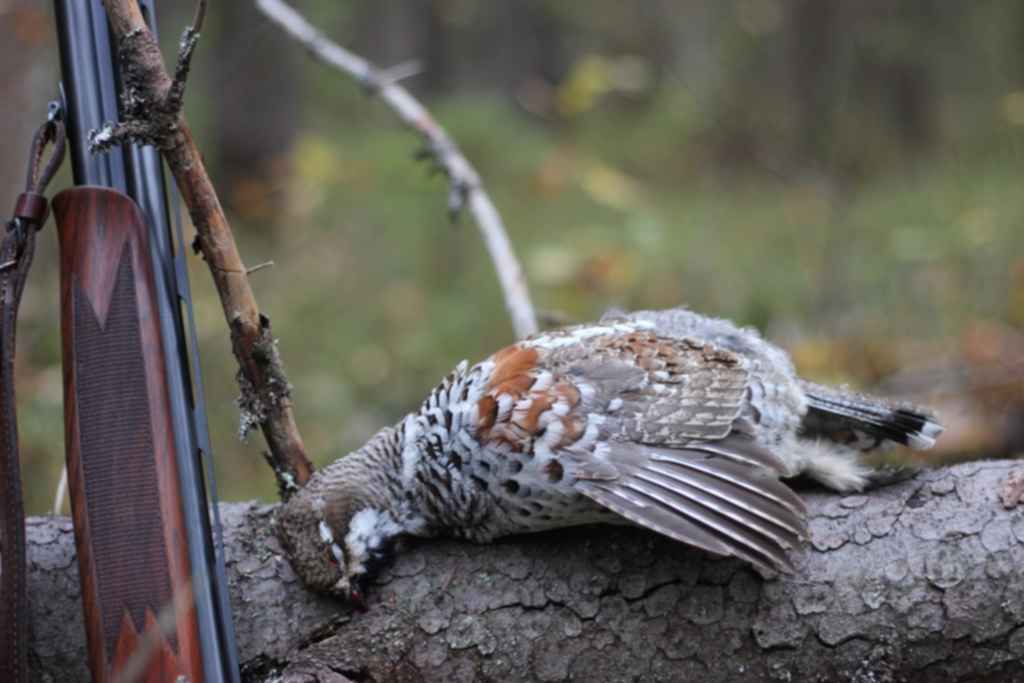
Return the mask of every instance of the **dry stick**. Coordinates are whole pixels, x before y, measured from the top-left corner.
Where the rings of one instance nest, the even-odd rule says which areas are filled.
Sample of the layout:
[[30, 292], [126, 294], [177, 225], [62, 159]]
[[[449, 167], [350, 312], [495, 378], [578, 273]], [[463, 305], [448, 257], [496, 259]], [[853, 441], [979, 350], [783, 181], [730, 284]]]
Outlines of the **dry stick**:
[[62, 470], [58, 485], [55, 494], [52, 513], [54, 516], [58, 516], [63, 512], [64, 504], [68, 494], [68, 479], [67, 466], [65, 465]]
[[126, 99], [126, 121], [114, 126], [107, 126], [92, 137], [97, 148], [127, 139], [141, 140], [158, 147], [169, 164], [197, 232], [195, 245], [209, 266], [231, 333], [233, 350], [240, 367], [238, 378], [240, 384], [243, 430], [258, 423], [269, 447], [268, 460], [275, 471], [282, 497], [306, 483], [313, 471], [294, 418], [288, 380], [283, 369], [268, 318], [260, 313], [228, 222], [180, 108], [191, 55], [205, 11], [205, 0], [199, 2], [195, 22], [183, 36], [174, 80], [167, 74], [158, 45], [144, 22], [136, 0], [103, 0], [120, 52], [125, 89], [131, 96]]
[[445, 131], [425, 108], [404, 88], [396, 83], [394, 74], [376, 68], [366, 60], [346, 50], [330, 40], [290, 6], [279, 0], [255, 0], [258, 9], [323, 62], [355, 78], [392, 109], [402, 122], [420, 135], [426, 143], [426, 153], [448, 176], [450, 183], [449, 208], [454, 217], [466, 203], [479, 228], [496, 270], [517, 337], [521, 338], [538, 332], [538, 325], [526, 285], [522, 267], [515, 255], [498, 211], [484, 189], [479, 175]]

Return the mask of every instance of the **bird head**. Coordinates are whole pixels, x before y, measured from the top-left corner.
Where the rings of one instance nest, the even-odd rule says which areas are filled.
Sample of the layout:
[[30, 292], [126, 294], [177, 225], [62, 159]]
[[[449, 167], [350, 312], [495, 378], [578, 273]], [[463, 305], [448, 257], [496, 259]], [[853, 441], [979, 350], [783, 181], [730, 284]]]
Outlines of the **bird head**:
[[364, 606], [366, 586], [377, 572], [392, 559], [397, 539], [408, 531], [394, 516], [398, 504], [389, 497], [387, 482], [378, 479], [384, 469], [376, 459], [393, 448], [392, 430], [383, 430], [366, 446], [316, 473], [310, 481], [279, 508], [277, 516], [278, 531], [293, 567], [301, 580], [311, 589], [339, 597], [359, 607]]
[[392, 559], [396, 539], [403, 531], [387, 511], [366, 507], [355, 509], [331, 510], [329, 505], [317, 505], [296, 495], [281, 507], [278, 518], [279, 528], [296, 573], [309, 588], [339, 597], [365, 609], [365, 587], [376, 573]]

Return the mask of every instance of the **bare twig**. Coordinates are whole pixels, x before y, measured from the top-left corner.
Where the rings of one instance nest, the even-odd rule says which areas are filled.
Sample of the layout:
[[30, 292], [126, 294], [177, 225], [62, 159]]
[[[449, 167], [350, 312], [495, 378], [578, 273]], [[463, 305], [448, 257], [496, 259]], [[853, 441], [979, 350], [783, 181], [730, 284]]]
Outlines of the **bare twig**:
[[68, 474], [66, 465], [63, 466], [58, 486], [55, 493], [52, 514], [56, 516], [62, 514], [64, 503], [67, 497], [68, 491]]
[[378, 76], [381, 81], [385, 83], [394, 83], [414, 77], [422, 73], [424, 69], [422, 63], [418, 60], [413, 59], [402, 62], [386, 69], [378, 72]]
[[193, 20], [191, 26], [186, 30], [197, 34], [201, 31], [204, 23], [208, 2], [205, 0], [198, 0]]
[[231, 333], [233, 350], [240, 367], [238, 375], [242, 394], [239, 403], [243, 406], [259, 406], [258, 415], [243, 409], [244, 424], [258, 424], [268, 444], [274, 471], [284, 496], [307, 481], [313, 471], [296, 424], [292, 408], [291, 391], [267, 317], [260, 313], [229, 225], [180, 107], [188, 68], [205, 12], [205, 0], [200, 1], [193, 25], [183, 33], [174, 80], [168, 75], [160, 51], [134, 0], [103, 0], [121, 54], [126, 120], [121, 128], [108, 126], [94, 136], [94, 143], [111, 145], [125, 138], [140, 139], [158, 147], [169, 164], [197, 232], [196, 243], [212, 274]]
[[425, 152], [447, 175], [450, 183], [449, 210], [454, 218], [466, 205], [476, 221], [496, 269], [516, 335], [521, 338], [536, 333], [538, 327], [521, 266], [514, 253], [499, 213], [484, 189], [479, 175], [446, 132], [423, 106], [396, 81], [408, 75], [406, 69], [381, 71], [366, 60], [334, 43], [291, 7], [280, 0], [255, 0], [258, 9], [293, 38], [307, 48], [314, 57], [356, 79], [371, 93], [380, 97], [395, 113], [403, 123], [422, 136], [426, 145]]
[[269, 260], [248, 268], [246, 272], [247, 274], [251, 274], [263, 269], [272, 267], [276, 264], [273, 260]]

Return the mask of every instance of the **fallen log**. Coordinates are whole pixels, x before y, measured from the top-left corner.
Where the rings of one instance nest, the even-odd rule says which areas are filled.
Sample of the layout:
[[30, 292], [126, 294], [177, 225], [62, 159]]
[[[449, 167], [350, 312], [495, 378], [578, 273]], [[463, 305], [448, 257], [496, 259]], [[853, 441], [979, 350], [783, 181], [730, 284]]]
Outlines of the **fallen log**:
[[[861, 495], [807, 494], [813, 543], [796, 557], [796, 574], [764, 579], [739, 561], [715, 559], [636, 528], [595, 527], [522, 537], [484, 547], [449, 541], [416, 543], [370, 590], [367, 614], [304, 590], [293, 573], [272, 530], [275, 506], [252, 503], [223, 504], [227, 562], [245, 680], [326, 681], [619, 681], [860, 680], [887, 681], [1024, 680], [1024, 511], [1006, 490], [1020, 464], [1002, 461], [966, 464], [924, 473], [906, 482]], [[31, 518], [28, 531], [33, 628], [31, 657], [35, 681], [88, 680], [71, 524], [66, 517]]]

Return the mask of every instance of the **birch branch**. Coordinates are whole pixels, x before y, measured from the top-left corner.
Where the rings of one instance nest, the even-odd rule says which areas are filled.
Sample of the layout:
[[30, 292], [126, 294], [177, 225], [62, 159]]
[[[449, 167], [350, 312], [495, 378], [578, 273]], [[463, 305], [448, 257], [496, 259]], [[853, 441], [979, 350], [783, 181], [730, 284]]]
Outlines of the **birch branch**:
[[183, 35], [173, 80], [167, 73], [159, 47], [143, 19], [138, 3], [133, 0], [103, 0], [120, 53], [126, 115], [123, 121], [103, 128], [92, 136], [93, 147], [102, 148], [128, 139], [143, 141], [160, 149], [177, 183], [197, 233], [195, 244], [210, 269], [231, 334], [232, 348], [240, 367], [238, 379], [241, 388], [242, 432], [258, 424], [270, 449], [268, 459], [275, 473], [283, 498], [306, 482], [313, 471], [295, 421], [292, 406], [291, 389], [280, 358], [268, 317], [260, 312], [228, 222], [181, 109], [189, 65], [205, 10], [205, 0], [198, 4], [195, 22]]
[[396, 82], [399, 75], [392, 71], [380, 70], [366, 60], [334, 43], [290, 6], [279, 0], [256, 0], [257, 8], [320, 61], [354, 78], [372, 94], [377, 95], [397, 115], [401, 122], [421, 136], [425, 144], [425, 152], [449, 178], [449, 210], [454, 218], [465, 205], [473, 216], [495, 267], [516, 336], [521, 338], [539, 331], [536, 317], [528, 292], [522, 268], [513, 250], [500, 214], [484, 188], [479, 174], [463, 155], [454, 141], [426, 109], [403, 87]]

